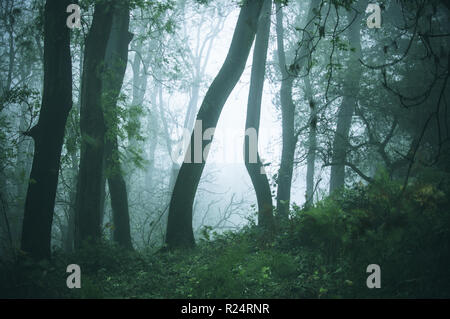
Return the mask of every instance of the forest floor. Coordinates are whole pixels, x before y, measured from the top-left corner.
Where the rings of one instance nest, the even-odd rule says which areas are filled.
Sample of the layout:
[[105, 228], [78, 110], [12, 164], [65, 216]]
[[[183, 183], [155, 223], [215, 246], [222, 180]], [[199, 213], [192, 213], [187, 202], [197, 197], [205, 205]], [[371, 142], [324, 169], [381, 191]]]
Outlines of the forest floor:
[[[0, 279], [0, 297], [7, 298], [23, 297], [28, 298], [424, 298], [450, 298], [450, 182], [436, 184], [423, 180], [410, 186], [403, 192], [400, 184], [383, 179], [369, 186], [358, 185], [323, 200], [307, 211], [294, 207], [289, 220], [277, 226], [276, 231], [270, 234], [264, 233], [252, 222], [240, 231], [215, 234], [205, 231], [195, 249], [163, 252], [145, 251], [126, 251], [109, 243], [83, 249], [71, 254], [55, 251], [50, 262], [14, 264], [3, 264]], [[66, 266], [73, 263], [81, 266], [81, 289], [68, 289], [66, 285]], [[368, 275], [367, 266], [371, 264], [378, 264], [381, 270], [381, 289], [369, 289], [366, 283]]]

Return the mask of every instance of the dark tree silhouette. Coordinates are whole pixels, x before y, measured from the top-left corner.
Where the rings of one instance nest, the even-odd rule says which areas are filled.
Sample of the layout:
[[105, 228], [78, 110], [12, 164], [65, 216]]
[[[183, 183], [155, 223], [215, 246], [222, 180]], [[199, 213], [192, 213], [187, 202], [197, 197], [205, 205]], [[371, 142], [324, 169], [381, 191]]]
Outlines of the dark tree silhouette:
[[[245, 165], [251, 179], [256, 194], [258, 205], [258, 225], [269, 228], [273, 225], [272, 198], [269, 182], [259, 155], [258, 148], [258, 141], [260, 122], [261, 104], [265, 75], [267, 52], [270, 30], [271, 20], [270, 22], [272, 0], [265, 0], [260, 18], [255, 41], [250, 87], [248, 101], [246, 124], [245, 128], [246, 132], [254, 129], [254, 132], [248, 132], [245, 137], [244, 154]], [[254, 138], [253, 133], [256, 133], [256, 142]], [[250, 145], [254, 143], [257, 145]]]
[[[231, 45], [225, 61], [218, 74], [210, 86], [202, 103], [197, 116], [197, 121], [202, 121], [202, 132], [193, 132], [189, 148], [195, 148], [194, 139], [196, 134], [203, 134], [207, 128], [215, 128], [224, 104], [243, 72], [257, 29], [258, 21], [263, 1], [255, 0], [248, 0], [243, 5], [235, 29]], [[205, 164], [206, 157], [199, 163], [194, 163], [194, 156], [195, 152], [191, 152], [180, 168], [170, 203], [166, 237], [166, 243], [169, 248], [194, 246], [195, 242], [192, 227], [192, 208], [195, 195]], [[201, 149], [202, 153], [207, 143], [203, 140]]]
[[25, 134], [33, 137], [35, 148], [32, 167], [27, 190], [22, 234], [21, 249], [36, 259], [50, 258], [51, 229], [52, 225], [62, 146], [64, 141], [65, 126], [69, 112], [72, 106], [72, 78], [69, 29], [66, 25], [66, 8], [70, 2], [69, 0], [47, 0], [45, 7], [44, 40], [44, 88], [41, 109], [38, 124]]
[[117, 132], [118, 131], [116, 106], [121, 89], [127, 64], [128, 56], [128, 46], [132, 38], [132, 34], [128, 31], [130, 19], [129, 1], [123, 1], [115, 4], [113, 19], [111, 30], [106, 51], [105, 62], [106, 66], [105, 75], [105, 79], [103, 87], [104, 95], [104, 104], [103, 109], [105, 113], [107, 135], [105, 141], [106, 171], [106, 175], [111, 198], [111, 204], [113, 220], [113, 238], [117, 243], [126, 248], [131, 249], [132, 247], [130, 231], [130, 221], [128, 203], [128, 196], [125, 181], [123, 177], [119, 154]]
[[103, 0], [96, 3], [92, 24], [86, 40], [82, 79], [80, 116], [81, 144], [80, 164], [78, 180], [76, 203], [75, 238], [75, 247], [80, 247], [84, 240], [94, 241], [99, 239], [101, 235], [101, 223], [103, 215], [104, 171], [104, 156], [105, 122], [102, 107], [102, 74], [105, 68], [104, 60], [113, 18], [113, 7], [110, 1]]

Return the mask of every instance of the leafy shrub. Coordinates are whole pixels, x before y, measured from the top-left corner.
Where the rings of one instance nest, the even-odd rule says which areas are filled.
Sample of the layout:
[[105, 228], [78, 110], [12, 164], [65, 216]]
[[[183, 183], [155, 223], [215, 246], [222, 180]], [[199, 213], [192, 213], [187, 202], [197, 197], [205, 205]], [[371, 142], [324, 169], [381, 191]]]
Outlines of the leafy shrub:
[[[358, 185], [349, 190], [343, 190], [324, 200], [308, 211], [296, 210], [290, 237], [299, 245], [322, 254], [326, 265], [342, 264], [347, 269], [349, 281], [362, 283], [353, 293], [359, 296], [371, 296], [408, 297], [449, 295], [449, 281], [439, 278], [449, 278], [450, 261], [449, 250], [450, 221], [448, 184], [442, 180], [436, 183], [440, 179], [418, 179], [405, 190], [400, 183], [388, 179], [386, 174], [382, 174], [369, 186]], [[365, 287], [365, 267], [371, 263], [379, 264], [383, 271], [384, 289], [371, 291]]]
[[[294, 208], [289, 219], [279, 225], [275, 236], [267, 236], [252, 222], [237, 232], [210, 235], [210, 229], [205, 229], [203, 238], [195, 249], [154, 253], [150, 251], [129, 252], [109, 243], [84, 247], [73, 254], [54, 252], [51, 262], [37, 263], [23, 259], [20, 264], [3, 263], [0, 272], [0, 297], [49, 298], [370, 298], [378, 297], [387, 298], [450, 297], [450, 178], [441, 172], [425, 170], [415, 176], [404, 191], [402, 184], [389, 179], [386, 174], [380, 174], [372, 184], [365, 186], [359, 183], [350, 189], [340, 191], [323, 200], [308, 210]], [[66, 286], [66, 266], [73, 263], [80, 264], [82, 272], [82, 288], [69, 290]], [[366, 285], [368, 264], [377, 264], [381, 266], [382, 289], [368, 289]]]

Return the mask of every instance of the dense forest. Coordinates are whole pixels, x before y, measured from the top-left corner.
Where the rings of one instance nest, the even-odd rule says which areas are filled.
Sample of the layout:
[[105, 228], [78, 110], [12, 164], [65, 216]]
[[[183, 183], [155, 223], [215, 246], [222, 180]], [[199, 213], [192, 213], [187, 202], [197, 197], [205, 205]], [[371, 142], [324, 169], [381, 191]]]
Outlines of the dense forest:
[[166, 0], [0, 0], [0, 298], [450, 298], [450, 137], [449, 132], [450, 2], [443, 0]]

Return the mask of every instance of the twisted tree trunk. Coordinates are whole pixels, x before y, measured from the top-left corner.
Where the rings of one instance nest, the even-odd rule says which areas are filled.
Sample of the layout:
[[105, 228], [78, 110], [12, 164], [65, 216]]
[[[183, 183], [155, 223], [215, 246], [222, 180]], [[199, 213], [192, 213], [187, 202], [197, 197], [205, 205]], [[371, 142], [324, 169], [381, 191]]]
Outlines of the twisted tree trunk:
[[[265, 75], [265, 71], [268, 45], [270, 30], [270, 20], [272, 0], [264, 0], [262, 12], [259, 22], [255, 42], [254, 50], [247, 110], [245, 143], [244, 148], [244, 155], [245, 165], [251, 179], [256, 194], [258, 205], [258, 225], [269, 229], [273, 224], [272, 201], [270, 186], [261, 161], [258, 150], [258, 141], [260, 121], [261, 104]], [[255, 132], [254, 141], [250, 139]], [[252, 143], [257, 145], [250, 145]], [[249, 154], [253, 151], [255, 153]]]
[[[197, 121], [201, 121], [202, 127], [199, 131], [197, 126], [191, 137], [189, 148], [193, 146], [202, 153], [207, 143], [203, 140], [196, 146], [194, 142], [199, 133], [202, 137], [206, 129], [215, 128], [224, 105], [227, 99], [243, 72], [257, 30], [258, 20], [262, 5], [262, 0], [247, 0], [242, 6], [235, 30], [230, 48], [223, 66], [209, 88], [203, 101], [197, 116]], [[207, 153], [199, 163], [195, 163], [196, 151], [187, 154], [185, 160], [180, 169], [175, 185], [170, 204], [166, 237], [166, 243], [169, 248], [184, 247], [193, 247], [195, 243], [192, 226], [192, 208], [195, 195], [205, 163]]]

